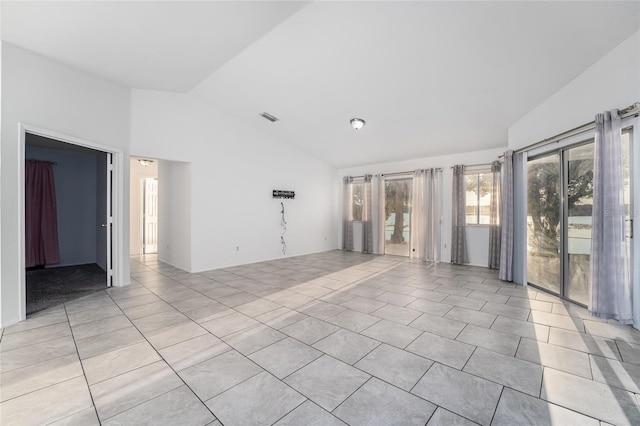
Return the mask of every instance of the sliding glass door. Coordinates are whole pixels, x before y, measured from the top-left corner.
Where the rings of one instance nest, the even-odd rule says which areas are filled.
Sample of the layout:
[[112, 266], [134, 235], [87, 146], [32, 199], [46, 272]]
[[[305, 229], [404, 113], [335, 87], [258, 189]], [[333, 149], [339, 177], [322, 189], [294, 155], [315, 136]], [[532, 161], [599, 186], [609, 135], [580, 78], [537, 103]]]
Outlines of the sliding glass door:
[[[531, 158], [527, 165], [527, 280], [530, 284], [547, 290], [564, 298], [586, 306], [589, 300], [590, 258], [593, 203], [594, 165], [594, 143], [592, 139], [575, 145], [566, 147], [545, 155]], [[630, 133], [624, 132], [622, 141], [624, 180], [625, 211], [618, 214], [625, 214], [631, 231], [631, 204]], [[631, 245], [629, 241], [628, 248], [629, 257]]]
[[412, 182], [412, 178], [385, 180], [385, 254], [405, 256], [409, 257], [410, 237], [410, 221]]

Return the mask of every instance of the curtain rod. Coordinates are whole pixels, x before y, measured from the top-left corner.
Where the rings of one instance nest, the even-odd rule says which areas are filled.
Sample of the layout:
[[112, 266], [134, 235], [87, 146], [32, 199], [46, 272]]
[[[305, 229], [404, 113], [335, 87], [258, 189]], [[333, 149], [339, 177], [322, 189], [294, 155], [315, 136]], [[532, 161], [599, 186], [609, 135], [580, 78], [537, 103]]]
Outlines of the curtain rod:
[[[467, 165], [463, 165], [464, 168], [470, 167], [474, 167], [489, 166], [489, 167], [492, 166], [492, 163], [483, 163], [481, 164], [475, 164]], [[456, 166], [452, 166], [450, 168], [452, 169]]]
[[[525, 152], [537, 148], [553, 143], [554, 143], [572, 136], [586, 132], [595, 128], [595, 120], [558, 134], [551, 137], [527, 146], [514, 151], [514, 154]], [[635, 103], [625, 108], [618, 111], [618, 115], [622, 119], [632, 116], [638, 116], [640, 113], [640, 102], [635, 102]], [[499, 156], [499, 158], [504, 157], [504, 154]]]
[[[411, 174], [416, 170], [412, 170], [410, 171], [402, 172], [398, 172], [382, 174], [375, 174], [371, 176], [375, 177], [381, 176], [385, 176], [404, 175]], [[349, 176], [354, 179], [364, 178], [364, 174], [359, 176]], [[434, 168], [436, 172], [442, 172], [442, 168]], [[430, 170], [428, 169], [418, 169], [421, 170]]]
[[[381, 176], [386, 176], [405, 175], [414, 173], [415, 170], [410, 170], [412, 171], [397, 172], [391, 173], [381, 174]], [[441, 172], [442, 170], [442, 168], [432, 168], [437, 172]], [[420, 170], [431, 170], [429, 169], [417, 169]]]
[[50, 163], [54, 165], [57, 165], [57, 162], [45, 160], [29, 159], [24, 160], [27, 161], [37, 161]]

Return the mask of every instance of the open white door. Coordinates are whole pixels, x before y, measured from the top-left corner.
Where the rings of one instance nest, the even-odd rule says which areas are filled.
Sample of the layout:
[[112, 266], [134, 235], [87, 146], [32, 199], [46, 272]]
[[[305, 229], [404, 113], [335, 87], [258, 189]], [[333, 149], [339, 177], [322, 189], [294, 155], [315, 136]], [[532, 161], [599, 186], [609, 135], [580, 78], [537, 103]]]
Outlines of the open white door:
[[96, 252], [98, 265], [106, 271], [106, 285], [109, 287], [113, 285], [113, 248], [112, 244], [113, 236], [113, 157], [111, 153], [101, 153], [99, 159], [97, 192], [98, 196], [97, 209], [99, 228], [98, 232]]
[[143, 254], [157, 253], [158, 213], [158, 182], [157, 178], [145, 178], [143, 181]]
[[113, 248], [112, 244], [113, 236], [113, 199], [112, 195], [113, 191], [113, 157], [111, 153], [107, 153], [107, 195], [106, 210], [107, 214], [106, 227], [106, 242], [107, 264], [106, 273], [107, 271], [107, 286], [109, 287], [113, 285]]

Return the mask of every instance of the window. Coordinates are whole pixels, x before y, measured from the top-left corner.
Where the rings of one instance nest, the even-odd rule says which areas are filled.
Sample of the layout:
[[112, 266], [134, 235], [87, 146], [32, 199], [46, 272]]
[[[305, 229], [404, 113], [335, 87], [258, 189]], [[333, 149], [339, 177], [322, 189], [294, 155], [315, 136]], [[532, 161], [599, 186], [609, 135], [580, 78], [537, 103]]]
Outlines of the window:
[[352, 182], [352, 221], [362, 221], [364, 182]]
[[466, 201], [465, 212], [467, 225], [490, 225], [490, 206], [492, 187], [492, 172], [486, 171], [479, 171], [467, 172], [465, 176], [466, 182]]

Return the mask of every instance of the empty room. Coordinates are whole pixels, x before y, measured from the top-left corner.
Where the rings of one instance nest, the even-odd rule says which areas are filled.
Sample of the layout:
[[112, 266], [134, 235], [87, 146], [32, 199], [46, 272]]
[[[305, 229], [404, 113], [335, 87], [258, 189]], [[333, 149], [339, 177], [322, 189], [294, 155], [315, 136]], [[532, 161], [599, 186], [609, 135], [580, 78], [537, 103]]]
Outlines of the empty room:
[[[0, 423], [4, 425], [544, 425], [640, 425], [640, 242], [635, 198], [640, 203], [640, 1], [7, 1], [0, 1]], [[66, 273], [71, 264], [96, 269], [96, 276]], [[73, 165], [86, 157], [90, 160], [81, 172]]]

